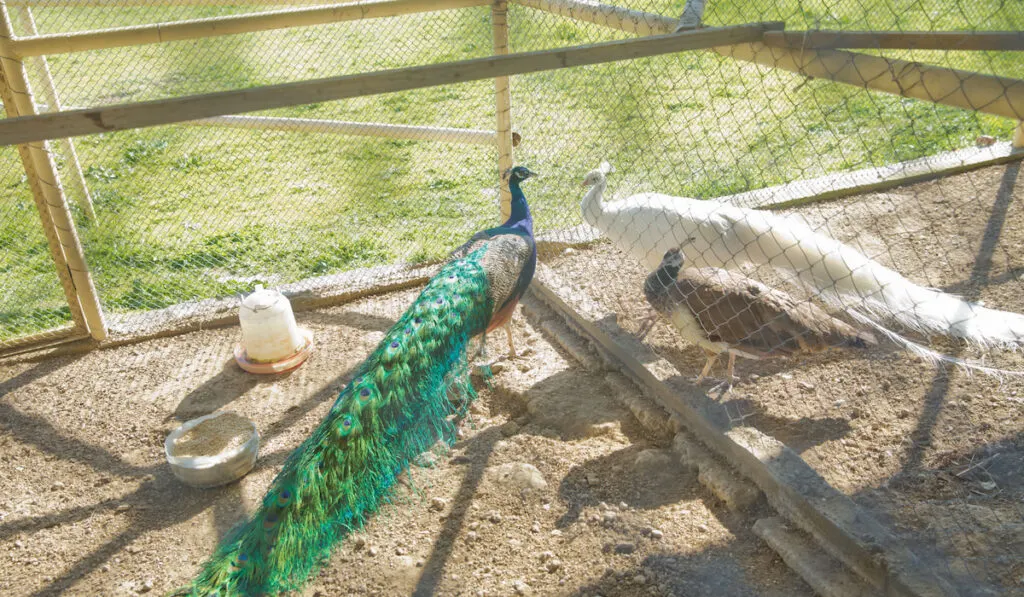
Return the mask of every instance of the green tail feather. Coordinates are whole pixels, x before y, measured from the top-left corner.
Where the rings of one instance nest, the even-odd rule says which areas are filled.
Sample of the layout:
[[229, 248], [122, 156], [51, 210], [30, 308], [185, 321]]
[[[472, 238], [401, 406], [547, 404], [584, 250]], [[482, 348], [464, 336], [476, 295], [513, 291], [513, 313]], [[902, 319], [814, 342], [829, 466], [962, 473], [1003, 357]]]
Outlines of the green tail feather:
[[331, 410], [311, 436], [287, 460], [254, 516], [225, 539], [194, 581], [187, 595], [216, 596], [271, 594], [299, 588], [340, 539], [359, 526], [372, 513], [411, 458], [429, 448], [440, 436], [450, 442], [454, 426], [447, 419], [456, 412], [448, 392], [474, 396], [467, 373], [466, 348], [470, 338], [484, 331], [492, 313], [488, 278], [481, 263], [486, 247], [446, 266], [430, 283], [361, 366], [352, 382], [342, 390]]

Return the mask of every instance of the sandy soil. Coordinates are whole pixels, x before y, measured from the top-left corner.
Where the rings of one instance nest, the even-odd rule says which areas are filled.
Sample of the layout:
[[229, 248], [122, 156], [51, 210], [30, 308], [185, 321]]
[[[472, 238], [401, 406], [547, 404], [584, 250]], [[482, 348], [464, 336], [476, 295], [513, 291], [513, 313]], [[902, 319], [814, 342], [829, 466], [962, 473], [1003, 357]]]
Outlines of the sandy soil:
[[[736, 420], [756, 427], [793, 447], [831, 484], [855, 497], [919, 549], [943, 554], [968, 594], [1024, 594], [1024, 378], [995, 379], [954, 370], [944, 372], [905, 353], [885, 346], [870, 350], [836, 353], [794, 360], [738, 361], [737, 372], [742, 380], [730, 395], [721, 396]], [[1024, 313], [1024, 179], [1017, 164], [990, 168], [938, 181], [787, 210], [922, 284], [958, 293], [999, 309]], [[635, 333], [648, 310], [641, 290], [647, 271], [626, 256], [603, 242], [591, 249], [566, 252], [550, 262], [558, 273], [583, 287], [591, 297], [616, 314], [620, 332]], [[683, 342], [668, 324], [662, 321], [645, 341], [692, 380], [704, 365], [704, 352]], [[938, 340], [932, 347], [947, 353], [986, 361], [990, 365], [1024, 372], [1024, 355], [994, 351], [985, 352]], [[773, 277], [765, 272], [750, 272], [770, 283]], [[595, 277], [595, 271], [616, 273]]]
[[[355, 367], [415, 294], [404, 292], [298, 316], [314, 332], [317, 346], [312, 359], [290, 375], [263, 379], [241, 372], [230, 356], [238, 328], [211, 330], [83, 355], [0, 365], [0, 534], [0, 595], [127, 595], [164, 593], [185, 584], [222, 535], [255, 506], [286, 455], [313, 429]], [[588, 374], [519, 315], [516, 338], [526, 354], [496, 375], [490, 389], [485, 384], [461, 440], [452, 449], [421, 458], [390, 504], [358, 535], [345, 543], [302, 595], [512, 595], [619, 596], [648, 595], [805, 597], [812, 593], [749, 529], [754, 519], [728, 512], [653, 438], [612, 397], [600, 376]], [[260, 458], [254, 471], [237, 483], [214, 490], [189, 489], [173, 477], [161, 453], [165, 436], [182, 421], [220, 409], [233, 410], [254, 419], [262, 436]], [[535, 466], [547, 487], [526, 490], [503, 479], [494, 466]], [[504, 354], [504, 337], [492, 338], [491, 355]]]

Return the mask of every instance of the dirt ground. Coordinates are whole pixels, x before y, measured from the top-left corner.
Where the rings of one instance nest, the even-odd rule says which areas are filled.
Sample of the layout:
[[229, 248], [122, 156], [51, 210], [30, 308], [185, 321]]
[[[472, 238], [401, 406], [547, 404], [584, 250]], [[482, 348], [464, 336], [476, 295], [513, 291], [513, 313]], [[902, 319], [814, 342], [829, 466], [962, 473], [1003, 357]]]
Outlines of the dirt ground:
[[[313, 429], [349, 376], [415, 295], [410, 290], [299, 315], [300, 323], [315, 332], [314, 358], [289, 375], [263, 379], [242, 372], [231, 359], [238, 328], [212, 330], [75, 356], [0, 365], [0, 595], [127, 595], [164, 593], [185, 584], [224, 533], [254, 507], [288, 453]], [[750, 532], [752, 517], [726, 511], [616, 400], [601, 376], [588, 373], [519, 314], [516, 339], [525, 352], [484, 385], [462, 439], [450, 450], [422, 457], [394, 498], [363, 531], [343, 544], [302, 595], [552, 595], [580, 597], [649, 595], [804, 597], [811, 590]], [[1024, 593], [1024, 382], [941, 372], [899, 351], [882, 347], [861, 353], [830, 354], [801, 360], [739, 363], [740, 384], [722, 399], [737, 419], [775, 436], [797, 450], [822, 476], [866, 507], [914, 547], [943, 555], [968, 595]], [[995, 167], [944, 180], [792, 210], [813, 222], [828, 221], [832, 232], [924, 284], [951, 289], [999, 308], [1023, 312], [1024, 182], [1013, 167]], [[238, 483], [214, 490], [190, 489], [174, 479], [163, 458], [163, 438], [182, 421], [222, 408], [253, 418], [262, 436], [257, 468]], [[646, 310], [639, 287], [646, 272], [604, 243], [589, 249], [569, 251], [549, 262], [619, 317], [617, 334], [633, 333]], [[691, 378], [704, 363], [701, 354], [660, 323], [647, 342]], [[528, 471], [535, 466], [546, 487], [525, 489], [502, 472]], [[988, 364], [1024, 371], [1023, 355], [988, 353]], [[936, 346], [971, 358], [981, 353], [946, 343]], [[491, 338], [491, 355], [504, 354], [504, 337]]]
[[[921, 552], [941, 554], [966, 595], [1024, 594], [1024, 377], [993, 378], [952, 369], [945, 372], [889, 345], [866, 351], [848, 351], [795, 360], [737, 361], [738, 386], [721, 398], [734, 418], [780, 439], [795, 450], [832, 485], [854, 497]], [[1024, 314], [1024, 180], [1018, 163], [876, 193], [786, 210], [895, 269], [919, 283], [957, 293], [1000, 309]], [[607, 310], [616, 313], [618, 325], [606, 323], [611, 333], [635, 333], [648, 310], [641, 291], [646, 270], [610, 245], [601, 242], [591, 249], [567, 251], [549, 262], [563, 279], [571, 279]], [[683, 342], [667, 322], [659, 323], [645, 341], [692, 381], [704, 365], [704, 352]], [[1015, 371], [1024, 371], [1024, 355], [996, 350], [984, 351], [937, 340], [932, 346], [938, 350]], [[769, 273], [753, 271], [751, 275], [771, 280]], [[614, 276], [594, 276], [593, 271], [615, 272]]]
[[[262, 379], [242, 372], [231, 359], [238, 328], [211, 330], [81, 355], [0, 366], [0, 536], [0, 595], [157, 595], [184, 585], [227, 530], [253, 509], [288, 453], [315, 427], [351, 373], [415, 295], [402, 292], [330, 309], [298, 314], [300, 323], [315, 332], [316, 351], [311, 360], [289, 375]], [[422, 457], [390, 504], [358, 535], [346, 541], [302, 595], [538, 595], [593, 596], [672, 595], [808, 597], [812, 592], [749, 530], [753, 521], [728, 512], [666, 449], [667, 443], [653, 441], [625, 409], [619, 406], [601, 377], [589, 374], [518, 314], [517, 340], [524, 353], [486, 384], [455, 448]], [[233, 410], [255, 420], [262, 437], [257, 468], [238, 483], [214, 490], [189, 489], [174, 478], [163, 458], [163, 438], [182, 421], [220, 409]], [[524, 490], [501, 474], [500, 465], [537, 470], [547, 487]], [[503, 334], [490, 342], [492, 356], [504, 354]]]

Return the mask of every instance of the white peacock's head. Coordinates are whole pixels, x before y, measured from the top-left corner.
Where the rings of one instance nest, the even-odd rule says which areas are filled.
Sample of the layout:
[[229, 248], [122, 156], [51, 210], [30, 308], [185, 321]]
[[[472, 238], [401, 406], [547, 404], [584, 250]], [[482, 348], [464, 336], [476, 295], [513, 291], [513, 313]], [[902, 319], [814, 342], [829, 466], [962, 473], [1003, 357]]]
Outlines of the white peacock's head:
[[607, 174], [615, 171], [609, 162], [605, 161], [601, 163], [599, 168], [588, 173], [582, 183], [582, 187], [589, 187], [604, 182]]

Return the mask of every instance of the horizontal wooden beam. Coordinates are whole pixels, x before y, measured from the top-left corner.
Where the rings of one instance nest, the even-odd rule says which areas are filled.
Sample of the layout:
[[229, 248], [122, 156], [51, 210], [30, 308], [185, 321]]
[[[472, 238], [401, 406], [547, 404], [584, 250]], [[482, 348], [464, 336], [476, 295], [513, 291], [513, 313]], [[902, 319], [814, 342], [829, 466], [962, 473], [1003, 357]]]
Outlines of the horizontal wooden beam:
[[[87, 7], [115, 8], [138, 7], [203, 6], [203, 7], [220, 6], [292, 6], [296, 5], [296, 0], [6, 0], [8, 6], [23, 6], [33, 8], [57, 9], [62, 8]], [[323, 5], [336, 4], [337, 0], [302, 0], [301, 5]]]
[[434, 11], [484, 6], [489, 4], [489, 0], [381, 0], [371, 2], [349, 3], [310, 8], [280, 10], [260, 13], [215, 17], [185, 21], [134, 26], [101, 30], [42, 35], [16, 38], [11, 42], [14, 50], [21, 57], [60, 54], [221, 36], [366, 19], [381, 18]]
[[857, 194], [873, 192], [930, 179], [960, 173], [979, 168], [1024, 159], [1024, 150], [1015, 150], [1009, 142], [999, 142], [987, 147], [971, 147], [877, 167], [832, 174], [816, 178], [799, 180], [784, 184], [732, 195], [716, 197], [715, 201], [752, 209], [780, 209]]
[[757, 23], [730, 27], [711, 28], [674, 34], [549, 50], [512, 54], [323, 79], [81, 110], [55, 112], [36, 116], [0, 120], [0, 145], [6, 145], [170, 124], [229, 114], [234, 114], [458, 83], [504, 76], [640, 58], [670, 53], [759, 40], [765, 31], [781, 28], [781, 23]]
[[799, 31], [771, 32], [765, 35], [763, 42], [766, 46], [811, 49], [885, 49], [940, 50], [1003, 51], [1024, 51], [1024, 31], [990, 31], [890, 32], [868, 31], [809, 30]]
[[[837, 50], [794, 49], [787, 47], [769, 47], [761, 42], [712, 48], [715, 52], [739, 60], [757, 63], [768, 67], [791, 71], [808, 77], [825, 79], [892, 94], [1017, 119], [1024, 119], [1024, 81], [907, 61]], [[518, 4], [640, 35], [656, 35], [675, 30], [678, 21], [669, 17], [601, 4], [587, 0], [512, 0]]]
[[190, 125], [248, 129], [346, 135], [442, 142], [496, 146], [497, 137], [494, 131], [448, 127], [417, 126], [316, 119], [254, 116], [219, 116], [182, 123]]
[[644, 36], [665, 34], [674, 31], [681, 20], [642, 11], [603, 4], [589, 0], [511, 0], [512, 3], [580, 21], [588, 22], [626, 32]]

